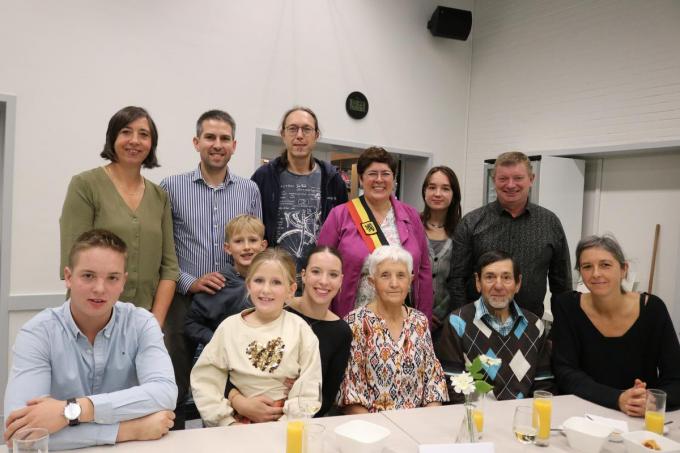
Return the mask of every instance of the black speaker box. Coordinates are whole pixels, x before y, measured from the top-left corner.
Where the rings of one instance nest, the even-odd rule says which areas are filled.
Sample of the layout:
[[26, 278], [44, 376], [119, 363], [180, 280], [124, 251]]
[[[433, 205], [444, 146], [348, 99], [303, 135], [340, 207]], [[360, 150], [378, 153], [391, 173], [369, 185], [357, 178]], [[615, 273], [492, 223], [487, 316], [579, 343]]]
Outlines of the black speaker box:
[[463, 10], [442, 6], [438, 6], [433, 13], [431, 18], [428, 22], [428, 28], [433, 36], [461, 40], [465, 41], [469, 36], [472, 24], [472, 15], [471, 11]]

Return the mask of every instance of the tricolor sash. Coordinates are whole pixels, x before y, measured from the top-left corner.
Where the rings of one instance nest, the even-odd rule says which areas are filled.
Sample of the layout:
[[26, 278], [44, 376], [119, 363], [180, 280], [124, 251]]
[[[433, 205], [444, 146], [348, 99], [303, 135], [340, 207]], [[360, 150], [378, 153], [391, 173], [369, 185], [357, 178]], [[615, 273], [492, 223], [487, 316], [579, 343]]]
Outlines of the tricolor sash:
[[389, 245], [387, 240], [365, 199], [363, 195], [347, 202], [347, 208], [360, 236], [371, 254], [377, 248], [383, 245]]

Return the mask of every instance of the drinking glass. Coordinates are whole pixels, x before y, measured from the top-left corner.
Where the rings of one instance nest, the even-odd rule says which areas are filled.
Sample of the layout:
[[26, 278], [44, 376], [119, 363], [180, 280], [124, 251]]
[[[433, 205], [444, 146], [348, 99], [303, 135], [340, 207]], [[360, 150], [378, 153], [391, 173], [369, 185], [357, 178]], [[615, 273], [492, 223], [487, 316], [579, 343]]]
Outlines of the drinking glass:
[[323, 453], [324, 447], [324, 436], [325, 428], [323, 425], [312, 423], [306, 423], [303, 432], [303, 442], [302, 453]]
[[322, 403], [322, 384], [319, 382], [310, 383], [300, 382], [298, 393], [298, 404], [303, 418], [311, 418], [320, 410]]
[[664, 391], [656, 389], [648, 389], [646, 397], [645, 418], [645, 429], [648, 431], [654, 432], [660, 435], [663, 435], [664, 422], [667, 396]]
[[516, 439], [523, 444], [527, 444], [534, 443], [538, 429], [533, 426], [532, 419], [532, 407], [528, 406], [519, 406], [516, 407], [513, 419], [513, 431]]
[[537, 434], [535, 444], [539, 446], [548, 446], [549, 442], [551, 425], [552, 399], [552, 393], [545, 391], [538, 390], [534, 392], [533, 407], [533, 417], [532, 424], [537, 430]]
[[482, 438], [484, 423], [485, 409], [486, 393], [475, 393], [475, 397], [471, 398], [471, 402], [473, 406], [472, 413], [472, 417], [476, 427], [478, 434], [478, 438]]
[[47, 429], [41, 428], [25, 428], [16, 432], [12, 438], [12, 447], [14, 453], [25, 453], [29, 452], [46, 453], [48, 452], [49, 433]]

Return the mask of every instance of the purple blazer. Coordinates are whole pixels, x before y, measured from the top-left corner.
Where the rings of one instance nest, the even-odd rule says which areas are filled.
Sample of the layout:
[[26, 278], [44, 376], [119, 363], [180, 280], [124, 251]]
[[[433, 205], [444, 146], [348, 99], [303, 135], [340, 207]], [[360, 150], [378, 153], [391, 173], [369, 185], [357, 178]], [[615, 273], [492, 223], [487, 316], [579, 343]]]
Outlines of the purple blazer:
[[[343, 280], [341, 288], [331, 305], [331, 310], [341, 318], [346, 316], [354, 307], [362, 266], [370, 252], [358, 232], [345, 203], [332, 209], [321, 229], [317, 243], [321, 245], [329, 245], [337, 248], [343, 257]], [[414, 306], [430, 320], [432, 315], [433, 299], [432, 274], [429, 256], [427, 237], [418, 212], [412, 207], [399, 201], [395, 197], [391, 196], [397, 227], [402, 247], [412, 254], [414, 267], [414, 278], [411, 292]]]

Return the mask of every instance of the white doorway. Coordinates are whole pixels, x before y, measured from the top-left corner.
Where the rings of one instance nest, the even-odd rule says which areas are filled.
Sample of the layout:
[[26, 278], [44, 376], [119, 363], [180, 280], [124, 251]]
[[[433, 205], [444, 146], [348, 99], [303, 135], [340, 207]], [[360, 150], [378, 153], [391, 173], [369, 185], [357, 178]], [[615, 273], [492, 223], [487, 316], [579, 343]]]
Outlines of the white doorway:
[[[9, 369], [9, 307], [10, 282], [11, 220], [13, 169], [14, 137], [16, 114], [16, 100], [14, 96], [0, 94], [0, 174], [2, 178], [0, 182], [0, 246], [0, 400], [4, 401], [4, 395]], [[4, 414], [0, 413], [0, 420], [4, 428]]]

